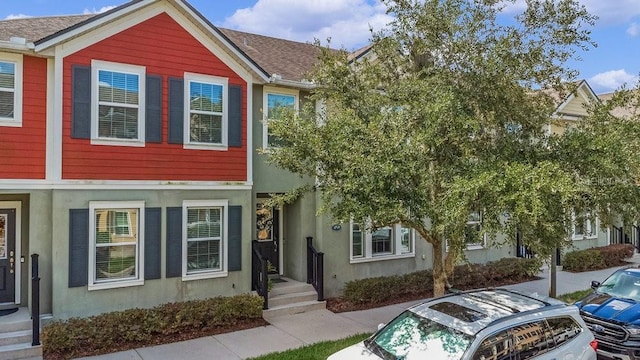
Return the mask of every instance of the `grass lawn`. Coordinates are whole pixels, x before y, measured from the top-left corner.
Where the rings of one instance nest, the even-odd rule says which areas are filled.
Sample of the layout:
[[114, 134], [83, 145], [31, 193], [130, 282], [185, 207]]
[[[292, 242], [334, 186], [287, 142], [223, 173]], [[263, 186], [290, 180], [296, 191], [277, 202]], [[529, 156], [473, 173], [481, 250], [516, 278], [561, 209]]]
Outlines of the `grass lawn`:
[[358, 334], [347, 338], [335, 341], [325, 341], [295, 349], [269, 354], [254, 358], [248, 360], [326, 360], [327, 357], [335, 352], [361, 341], [367, 338], [371, 334]]
[[571, 304], [581, 299], [587, 295], [592, 292], [592, 289], [587, 289], [585, 290], [575, 291], [575, 292], [564, 294], [557, 296], [558, 299], [565, 302], [569, 304]]

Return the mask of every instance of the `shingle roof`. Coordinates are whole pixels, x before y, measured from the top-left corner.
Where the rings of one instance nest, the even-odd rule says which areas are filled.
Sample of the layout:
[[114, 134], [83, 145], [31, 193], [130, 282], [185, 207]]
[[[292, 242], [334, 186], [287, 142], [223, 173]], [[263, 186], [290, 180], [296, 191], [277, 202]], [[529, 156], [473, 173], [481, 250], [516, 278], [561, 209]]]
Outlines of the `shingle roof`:
[[[284, 80], [300, 81], [304, 79], [304, 75], [310, 70], [316, 61], [319, 50], [312, 44], [292, 41], [228, 29], [218, 28], [233, 44], [250, 58], [269, 75], [277, 74]], [[36, 17], [6, 20], [0, 21], [0, 41], [8, 41], [13, 37], [25, 38], [29, 42], [36, 42], [96, 16], [91, 14], [89, 15], [79, 15]]]

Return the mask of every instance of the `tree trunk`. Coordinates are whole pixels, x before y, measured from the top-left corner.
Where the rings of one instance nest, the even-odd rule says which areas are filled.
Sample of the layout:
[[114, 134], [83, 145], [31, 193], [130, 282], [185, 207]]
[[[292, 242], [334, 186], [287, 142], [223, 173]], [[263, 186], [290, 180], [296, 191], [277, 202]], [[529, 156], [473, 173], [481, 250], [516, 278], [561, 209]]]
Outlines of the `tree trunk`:
[[445, 294], [445, 286], [447, 283], [447, 275], [445, 271], [443, 255], [443, 245], [442, 241], [437, 241], [432, 243], [433, 249], [433, 290], [434, 296], [441, 296]]

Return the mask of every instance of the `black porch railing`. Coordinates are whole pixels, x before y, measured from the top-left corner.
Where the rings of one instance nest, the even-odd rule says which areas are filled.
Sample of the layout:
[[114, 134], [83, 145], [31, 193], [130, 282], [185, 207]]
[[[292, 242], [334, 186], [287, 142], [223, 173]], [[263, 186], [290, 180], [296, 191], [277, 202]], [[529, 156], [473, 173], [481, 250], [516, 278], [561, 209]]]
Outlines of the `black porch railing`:
[[522, 240], [519, 231], [516, 235], [516, 253], [517, 257], [524, 258], [533, 258], [535, 254], [534, 253], [528, 246], [524, 245], [523, 241]]
[[263, 299], [263, 309], [268, 310], [268, 270], [267, 259], [261, 252], [257, 240], [253, 240], [252, 247], [252, 290], [255, 290]]
[[313, 247], [312, 243], [313, 237], [307, 237], [307, 283], [312, 284], [316, 290], [318, 294], [318, 301], [324, 301], [324, 291], [323, 258], [324, 254], [323, 252], [319, 252]]
[[612, 224], [611, 229], [611, 238], [610, 240], [611, 244], [632, 244], [640, 252], [640, 229], [637, 225], [625, 226], [623, 225], [619, 227]]
[[32, 276], [32, 309], [31, 313], [32, 321], [32, 346], [37, 346], [41, 344], [40, 341], [40, 280], [39, 273], [38, 254], [31, 254]]

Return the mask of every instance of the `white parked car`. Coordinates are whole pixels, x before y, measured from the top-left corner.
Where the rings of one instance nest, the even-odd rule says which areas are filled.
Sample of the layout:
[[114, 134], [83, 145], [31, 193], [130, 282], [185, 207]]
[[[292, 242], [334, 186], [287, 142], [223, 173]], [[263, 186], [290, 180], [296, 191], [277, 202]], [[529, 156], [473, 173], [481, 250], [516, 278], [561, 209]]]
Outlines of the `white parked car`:
[[328, 360], [386, 359], [471, 360], [523, 360], [527, 359], [550, 360], [555, 359], [596, 360], [597, 343], [582, 319], [576, 306], [568, 305], [555, 299], [530, 296], [506, 289], [483, 289], [456, 293], [433, 299], [409, 308], [364, 341], [331, 355]]

